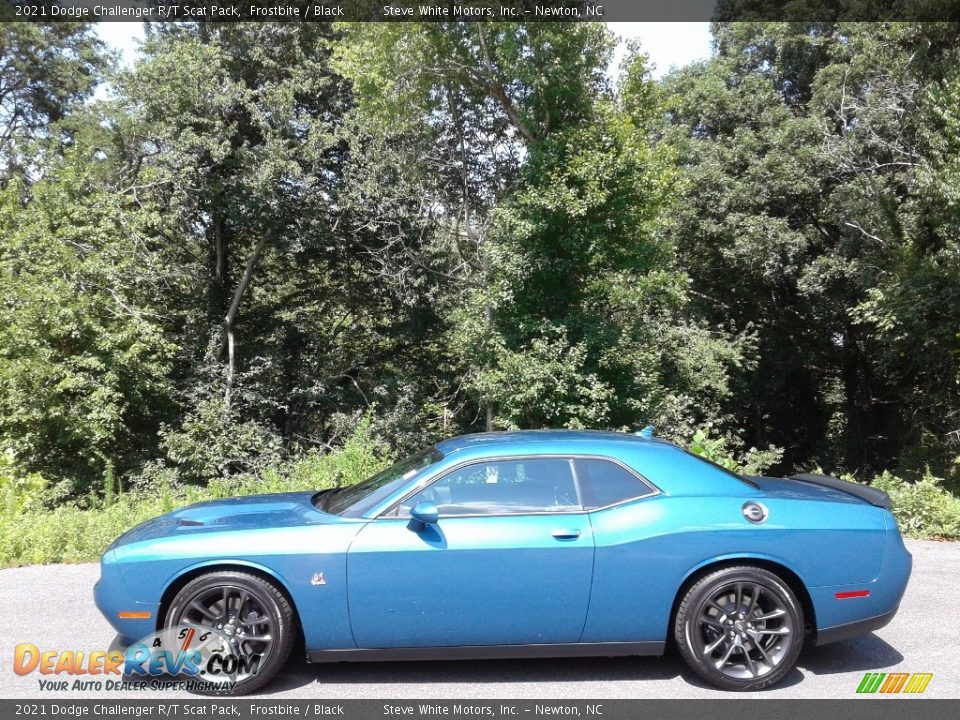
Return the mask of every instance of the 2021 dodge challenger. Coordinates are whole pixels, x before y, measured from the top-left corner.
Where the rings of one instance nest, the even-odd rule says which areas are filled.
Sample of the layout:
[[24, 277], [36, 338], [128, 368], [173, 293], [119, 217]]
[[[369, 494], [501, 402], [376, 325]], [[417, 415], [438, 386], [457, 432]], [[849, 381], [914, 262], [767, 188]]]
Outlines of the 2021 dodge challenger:
[[200, 503], [142, 523], [116, 540], [104, 554], [94, 598], [124, 645], [166, 628], [186, 626], [217, 634], [232, 651], [258, 657], [255, 671], [236, 671], [230, 693], [252, 692], [270, 681], [284, 664], [300, 636], [309, 661], [660, 655], [671, 640], [697, 676], [725, 690], [753, 690], [774, 684], [792, 667], [804, 643], [821, 645], [881, 628], [896, 614], [912, 565], [884, 493], [834, 478], [806, 475], [783, 479], [739, 476], [657, 438], [647, 430], [638, 434], [578, 431], [527, 431], [470, 435], [442, 441], [355, 486], [322, 491], [264, 495]]

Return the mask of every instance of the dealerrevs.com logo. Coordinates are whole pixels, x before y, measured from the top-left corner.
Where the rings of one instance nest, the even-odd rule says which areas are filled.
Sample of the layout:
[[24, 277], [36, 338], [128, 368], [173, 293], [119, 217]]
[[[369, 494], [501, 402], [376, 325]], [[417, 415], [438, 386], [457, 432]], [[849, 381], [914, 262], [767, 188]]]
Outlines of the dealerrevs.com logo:
[[933, 673], [866, 673], [860, 683], [856, 691], [859, 694], [921, 694], [925, 691], [933, 676]]
[[121, 651], [42, 650], [32, 643], [20, 643], [15, 647], [13, 672], [21, 676], [39, 675], [40, 689], [50, 691], [83, 690], [102, 691], [156, 689], [182, 689], [199, 692], [221, 693], [230, 690], [236, 683], [257, 675], [263, 658], [260, 654], [246, 652], [243, 645], [212, 628], [188, 626], [175, 626], [151, 635]]

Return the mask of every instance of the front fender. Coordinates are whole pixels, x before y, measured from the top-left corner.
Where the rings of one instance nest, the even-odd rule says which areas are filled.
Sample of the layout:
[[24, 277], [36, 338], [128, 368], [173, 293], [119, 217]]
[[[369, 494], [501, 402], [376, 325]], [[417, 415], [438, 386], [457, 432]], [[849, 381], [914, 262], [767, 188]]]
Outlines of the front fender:
[[[104, 606], [119, 603], [136, 603], [150, 606], [154, 615], [147, 627], [124, 627], [120, 634], [129, 639], [138, 639], [154, 631], [163, 618], [155, 617], [162, 611], [161, 602], [184, 578], [201, 571], [221, 568], [248, 569], [270, 578], [286, 591], [298, 615], [308, 650], [316, 650], [354, 647], [348, 613], [346, 577], [346, 552], [350, 542], [362, 523], [345, 523], [341, 525], [312, 526], [230, 531], [153, 539], [116, 548], [110, 575], [121, 580], [96, 591]], [[322, 573], [323, 583], [312, 581]], [[145, 629], [137, 638], [130, 634]]]

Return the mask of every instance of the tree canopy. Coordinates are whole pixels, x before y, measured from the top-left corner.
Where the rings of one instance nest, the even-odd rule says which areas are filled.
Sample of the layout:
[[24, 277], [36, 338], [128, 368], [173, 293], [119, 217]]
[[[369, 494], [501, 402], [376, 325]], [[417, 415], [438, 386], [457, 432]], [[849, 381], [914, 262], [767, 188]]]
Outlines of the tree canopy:
[[[960, 453], [960, 89], [957, 28], [946, 24], [736, 23], [715, 25], [713, 57], [654, 81], [641, 48], [631, 48], [620, 72], [610, 66], [615, 40], [602, 23], [255, 24], [201, 22], [152, 26], [136, 63], [118, 70], [88, 24], [0, 24], [0, 445], [22, 468], [63, 484], [66, 493], [102, 492], [115, 473], [125, 483], [199, 483], [264, 469], [341, 444], [360, 421], [399, 453], [452, 434], [488, 429], [570, 427], [632, 430], [652, 422], [669, 439], [718, 437], [747, 446], [784, 448], [778, 470], [933, 471], [956, 478]], [[101, 80], [112, 90], [92, 99]]]

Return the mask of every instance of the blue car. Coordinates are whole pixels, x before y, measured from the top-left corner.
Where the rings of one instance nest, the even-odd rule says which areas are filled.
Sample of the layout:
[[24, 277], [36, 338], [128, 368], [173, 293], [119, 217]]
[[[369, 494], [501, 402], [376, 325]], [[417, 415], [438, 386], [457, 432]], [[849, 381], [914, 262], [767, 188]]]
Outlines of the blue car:
[[657, 438], [648, 429], [638, 434], [578, 431], [527, 431], [470, 435], [442, 441], [355, 486], [323, 491], [264, 495], [200, 503], [145, 522], [118, 538], [103, 555], [95, 602], [126, 645], [167, 628], [187, 627], [219, 638], [229, 651], [256, 658], [255, 667], [240, 665], [227, 691], [239, 694], [262, 688], [281, 669], [295, 645], [303, 646], [310, 662], [583, 656], [661, 655], [671, 641], [696, 674], [717, 688], [752, 691], [775, 683], [791, 669], [804, 643], [820, 645], [867, 633], [888, 623], [898, 609], [912, 566], [884, 492], [824, 476], [803, 475], [785, 479], [740, 476]]

